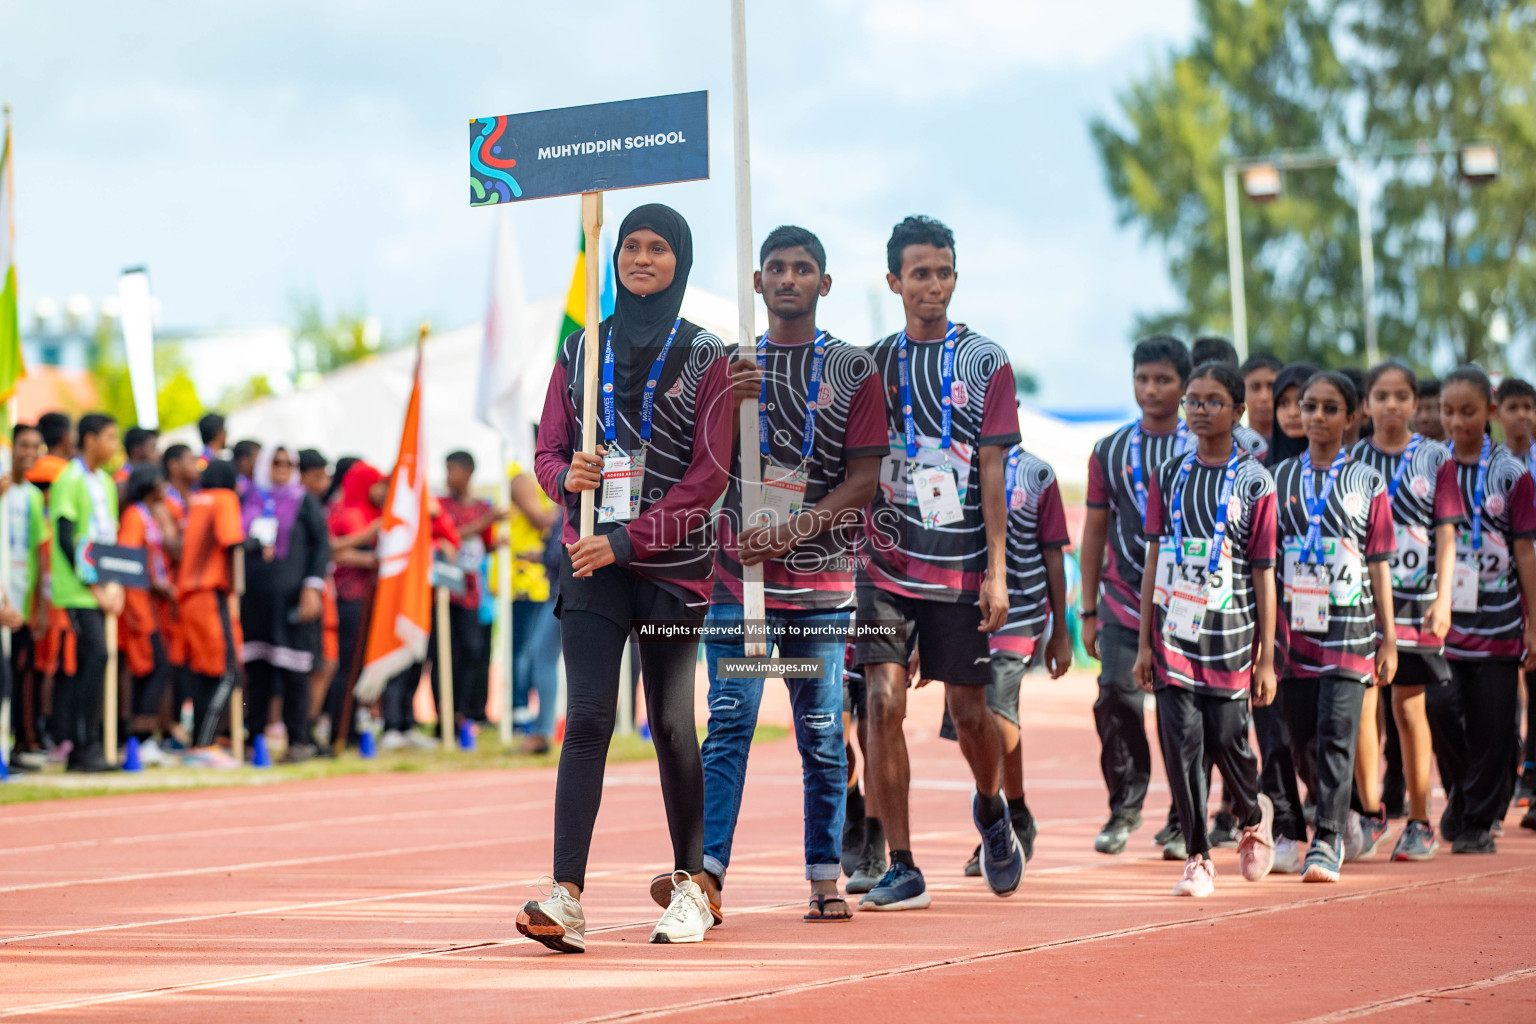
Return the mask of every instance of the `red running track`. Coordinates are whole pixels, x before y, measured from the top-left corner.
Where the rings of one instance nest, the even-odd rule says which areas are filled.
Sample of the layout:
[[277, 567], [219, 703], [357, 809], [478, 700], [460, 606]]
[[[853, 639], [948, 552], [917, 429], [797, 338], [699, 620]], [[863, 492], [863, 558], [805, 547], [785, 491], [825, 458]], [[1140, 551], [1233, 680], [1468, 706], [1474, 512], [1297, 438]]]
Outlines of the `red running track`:
[[[0, 1016], [76, 1021], [378, 1021], [821, 1020], [927, 1021], [942, 1015], [966, 1020], [1333, 1021], [1536, 1021], [1536, 836], [1509, 820], [1499, 856], [1350, 864], [1339, 886], [1304, 885], [1293, 876], [1243, 884], [1232, 851], [1217, 851], [1218, 893], [1203, 902], [1168, 896], [1179, 866], [1160, 861], [1150, 839], [1166, 809], [1166, 787], [1155, 781], [1146, 823], [1120, 858], [1094, 854], [1091, 840], [1106, 813], [1090, 711], [1093, 681], [1078, 674], [1055, 684], [1033, 676], [1025, 686], [1028, 799], [1043, 828], [1026, 881], [1016, 897], [1000, 901], [960, 870], [976, 839], [969, 820], [967, 774], [955, 745], [936, 739], [940, 693], [917, 691], [910, 720], [915, 848], [935, 895], [929, 911], [858, 916], [848, 925], [803, 924], [800, 773], [792, 740], [763, 744], [754, 753], [726, 899], [727, 923], [698, 946], [649, 946], [645, 940], [659, 912], [645, 894], [650, 875], [671, 865], [654, 764], [613, 766], [588, 878], [589, 953], [558, 956], [517, 936], [513, 916], [549, 860], [553, 771], [351, 777], [246, 790], [118, 797], [17, 806], [0, 811]], [[787, 703], [775, 694], [763, 718], [787, 721]]]

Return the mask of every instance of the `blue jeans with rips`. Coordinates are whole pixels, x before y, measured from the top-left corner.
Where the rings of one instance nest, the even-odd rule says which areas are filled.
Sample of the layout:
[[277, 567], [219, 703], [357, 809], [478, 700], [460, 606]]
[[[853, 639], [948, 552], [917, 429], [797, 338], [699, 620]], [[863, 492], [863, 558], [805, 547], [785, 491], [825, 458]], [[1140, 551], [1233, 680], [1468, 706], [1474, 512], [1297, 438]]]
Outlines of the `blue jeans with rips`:
[[[794, 717], [794, 730], [803, 768], [806, 878], [813, 881], [838, 880], [847, 791], [846, 751], [842, 730], [843, 656], [851, 610], [767, 610], [769, 645], [777, 644], [780, 659], [823, 659], [823, 671], [820, 677], [787, 679]], [[757, 720], [765, 679], [721, 677], [718, 659], [743, 657], [742, 605], [714, 604], [706, 617], [706, 657], [710, 680], [708, 733], [701, 750], [705, 777], [704, 868], [722, 881], [727, 869], [744, 786], [749, 751]], [[785, 636], [796, 627], [817, 629], [815, 638]]]

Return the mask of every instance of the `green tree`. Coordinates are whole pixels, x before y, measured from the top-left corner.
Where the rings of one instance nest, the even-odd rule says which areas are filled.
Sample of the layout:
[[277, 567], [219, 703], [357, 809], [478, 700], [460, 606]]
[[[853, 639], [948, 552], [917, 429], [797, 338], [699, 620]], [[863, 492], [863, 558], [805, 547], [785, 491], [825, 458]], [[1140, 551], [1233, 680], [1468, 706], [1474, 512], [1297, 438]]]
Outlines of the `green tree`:
[[[204, 411], [191, 374], [190, 363], [176, 338], [157, 339], [154, 351], [155, 379], [157, 383], [157, 407], [160, 430], [169, 430], [195, 421]], [[117, 321], [105, 319], [98, 328], [95, 361], [89, 371], [98, 396], [97, 409], [111, 413], [121, 424], [130, 425], [138, 422], [127, 364], [114, 329]], [[69, 410], [76, 414], [93, 410]]]
[[262, 398], [268, 397], [277, 393], [270, 380], [265, 374], [256, 374], [239, 385], [226, 388], [219, 400], [217, 408], [225, 410], [236, 409]]
[[[1476, 193], [1456, 178], [1451, 161], [1382, 162], [1372, 170], [1382, 189], [1373, 211], [1378, 269], [1377, 314], [1381, 349], [1427, 361], [1446, 351], [1458, 358], [1487, 355], [1483, 340], [1501, 310], [1512, 334], [1531, 338], [1530, 287], [1520, 307], [1513, 294], [1530, 273], [1531, 186], [1527, 172], [1511, 173], [1516, 161], [1529, 165], [1536, 139], [1532, 69], [1534, 0], [1506, 3], [1437, 0], [1197, 0], [1197, 36], [1121, 96], [1115, 116], [1095, 118], [1090, 126], [1120, 218], [1163, 247], [1180, 306], [1138, 318], [1137, 333], [1231, 331], [1223, 181], [1223, 165], [1235, 158], [1303, 148], [1344, 152], [1404, 139], [1492, 137], [1503, 143], [1505, 174], [1496, 185]], [[1286, 173], [1284, 196], [1269, 205], [1243, 204], [1242, 215], [1249, 345], [1330, 365], [1358, 362], [1363, 352], [1362, 286], [1353, 180], [1335, 167]]]
[[380, 352], [400, 347], [404, 339], [385, 335], [377, 318], [369, 317], [362, 308], [327, 313], [318, 297], [311, 294], [294, 298], [295, 326], [293, 337], [295, 383], [327, 373]]
[[1364, 56], [1351, 68], [1354, 90], [1367, 101], [1359, 139], [1366, 148], [1407, 139], [1496, 141], [1502, 148], [1501, 174], [1494, 184], [1474, 189], [1460, 180], [1456, 156], [1427, 157], [1387, 167], [1379, 207], [1388, 213], [1375, 235], [1380, 273], [1378, 317], [1382, 348], [1428, 361], [1442, 353], [1492, 366], [1506, 363], [1498, 346], [1518, 342], [1527, 352], [1536, 334], [1536, 261], [1531, 248], [1536, 235], [1536, 2], [1495, 0], [1373, 0], [1340, 4], [1354, 43]]

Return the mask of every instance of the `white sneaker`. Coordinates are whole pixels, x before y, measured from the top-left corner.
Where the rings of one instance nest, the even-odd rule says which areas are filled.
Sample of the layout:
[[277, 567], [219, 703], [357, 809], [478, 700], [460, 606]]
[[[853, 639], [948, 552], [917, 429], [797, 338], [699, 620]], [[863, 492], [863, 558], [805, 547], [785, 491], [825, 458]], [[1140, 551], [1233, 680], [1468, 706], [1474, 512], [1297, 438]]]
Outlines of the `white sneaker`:
[[1300, 874], [1303, 867], [1304, 852], [1303, 844], [1284, 836], [1275, 837], [1274, 856], [1271, 872], [1279, 874]]
[[440, 742], [414, 729], [404, 733], [407, 742], [412, 748], [427, 750], [435, 750], [440, 749]]
[[539, 884], [540, 893], [545, 893], [545, 882], [548, 886], [546, 898], [542, 901], [529, 900], [517, 914], [516, 927], [520, 933], [558, 952], [585, 953], [584, 931], [585, 927], [584, 913], [579, 901], [573, 898], [565, 887], [546, 876]]
[[1343, 838], [1344, 847], [1343, 862], [1347, 863], [1359, 859], [1364, 849], [1365, 839], [1359, 814], [1351, 809], [1347, 814], [1345, 834]]
[[1211, 895], [1214, 890], [1215, 869], [1213, 863], [1200, 856], [1191, 856], [1186, 860], [1183, 876], [1173, 888], [1173, 895], [1203, 898]]
[[329, 715], [321, 713], [314, 722], [311, 732], [314, 742], [319, 746], [329, 746], [332, 741], [331, 721]]
[[155, 740], [147, 738], [140, 746], [140, 763], [146, 767], [164, 765], [168, 759], [166, 755]]
[[392, 751], [404, 749], [412, 744], [404, 732], [397, 730], [389, 730], [383, 733], [379, 743], [379, 750], [384, 751]]
[[1238, 852], [1240, 871], [1245, 880], [1255, 882], [1263, 879], [1272, 870], [1275, 859], [1275, 843], [1273, 833], [1273, 803], [1267, 795], [1259, 794], [1257, 801], [1261, 814], [1261, 821], [1254, 826], [1242, 828], [1239, 835]]
[[671, 902], [650, 937], [652, 943], [679, 943], [700, 942], [713, 925], [713, 918], [710, 912], [706, 895], [684, 870], [673, 871], [672, 880], [673, 886]]

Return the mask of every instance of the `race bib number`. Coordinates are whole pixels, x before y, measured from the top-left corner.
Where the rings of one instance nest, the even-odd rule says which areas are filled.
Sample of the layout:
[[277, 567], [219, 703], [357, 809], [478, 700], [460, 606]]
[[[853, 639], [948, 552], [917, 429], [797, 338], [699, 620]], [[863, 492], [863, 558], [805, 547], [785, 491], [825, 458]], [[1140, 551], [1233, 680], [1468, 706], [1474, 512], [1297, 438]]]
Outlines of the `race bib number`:
[[1472, 562], [1458, 557], [1455, 567], [1452, 590], [1452, 613], [1472, 613], [1477, 611], [1479, 595], [1479, 576], [1477, 566]]
[[802, 466], [789, 468], [770, 464], [765, 466], [762, 481], [762, 525], [773, 527], [786, 524], [802, 511], [807, 484], [807, 474]]
[[635, 457], [622, 453], [609, 453], [603, 460], [602, 494], [598, 511], [598, 521], [604, 523], [633, 520], [639, 513], [639, 502], [644, 470], [643, 456]]
[[[1331, 602], [1338, 605], [1358, 605], [1363, 599], [1364, 564], [1353, 539], [1324, 537], [1320, 541], [1316, 553], [1321, 555], [1323, 564], [1306, 568], [1321, 570], [1320, 574], [1327, 586]], [[1283, 575], [1287, 599], [1293, 600], [1294, 582], [1297, 578], [1303, 541], [1301, 537], [1287, 537], [1284, 541], [1284, 554]]]
[[1300, 568], [1293, 574], [1289, 584], [1291, 609], [1291, 628], [1300, 632], [1318, 634], [1326, 633], [1328, 626], [1330, 590], [1325, 566], [1308, 565]]
[[1205, 606], [1220, 610], [1230, 608], [1233, 600], [1230, 551], [1225, 545], [1216, 572], [1209, 572], [1209, 561], [1211, 540], [1202, 538], [1184, 538], [1184, 565], [1177, 564], [1171, 540], [1160, 544], [1154, 584], [1154, 604], [1166, 607], [1176, 585], [1181, 581], [1191, 583], [1205, 594]]
[[916, 492], [917, 502], [924, 526], [930, 529], [963, 521], [964, 512], [956, 485], [955, 474], [951, 469], [943, 466], [916, 470], [913, 474], [912, 485]]
[[275, 547], [278, 533], [278, 520], [274, 517], [264, 516], [256, 518], [252, 521], [248, 532], [250, 537], [256, 541], [262, 548], [270, 548]]
[[1394, 587], [1407, 591], [1422, 591], [1426, 585], [1433, 569], [1428, 528], [1415, 525], [1394, 524], [1396, 551], [1388, 560]]
[[[879, 486], [889, 502], [898, 505], [919, 505], [918, 498], [913, 483], [913, 474], [920, 469], [946, 466], [945, 452], [938, 446], [939, 439], [918, 435], [919, 450], [915, 459], [908, 460], [903, 436], [893, 432], [890, 436], [890, 453], [882, 459]], [[955, 487], [960, 503], [964, 505], [969, 489], [971, 448], [954, 442], [949, 453], [948, 466], [955, 474]]]
[[1198, 641], [1200, 635], [1208, 597], [1204, 589], [1192, 580], [1182, 578], [1175, 581], [1171, 590], [1164, 625], [1165, 631], [1170, 635], [1184, 641]]
[[1509, 591], [1515, 583], [1509, 549], [1503, 534], [1485, 528], [1482, 532], [1480, 550], [1473, 551], [1471, 531], [1457, 531], [1457, 554], [1458, 566], [1464, 561], [1475, 568], [1481, 589], [1492, 591]]

